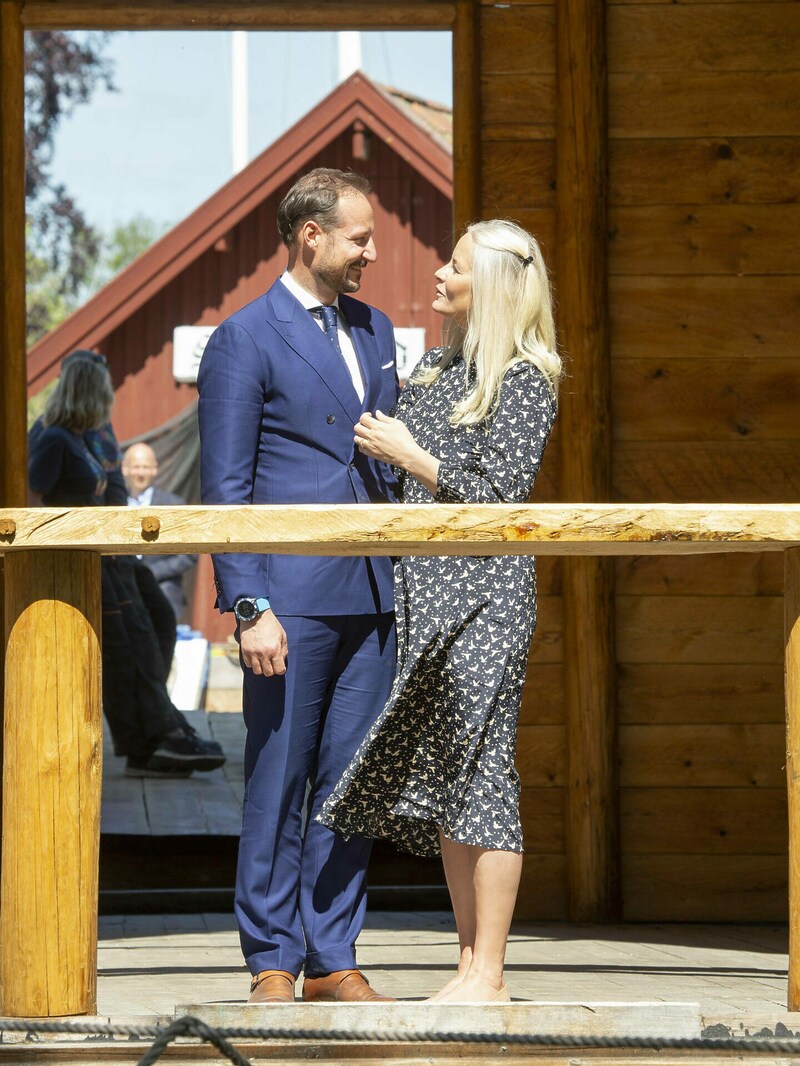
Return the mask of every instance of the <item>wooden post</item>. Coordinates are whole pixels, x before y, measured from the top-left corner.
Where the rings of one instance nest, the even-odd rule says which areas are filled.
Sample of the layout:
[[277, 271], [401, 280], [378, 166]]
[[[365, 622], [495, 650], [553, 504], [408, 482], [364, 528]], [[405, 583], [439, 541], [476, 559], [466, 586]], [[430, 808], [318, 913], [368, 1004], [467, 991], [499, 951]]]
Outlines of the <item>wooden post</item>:
[[453, 198], [454, 246], [467, 224], [481, 219], [481, 60], [480, 37], [480, 0], [456, 0], [456, 11], [453, 32], [453, 81], [454, 87], [453, 138], [454, 192]]
[[[562, 393], [560, 419], [562, 501], [599, 502], [611, 500], [610, 383], [606, 258], [607, 84], [604, 0], [561, 0], [556, 6], [557, 46], [556, 179], [557, 248], [556, 281], [560, 343], [567, 356], [569, 371]], [[564, 666], [568, 756], [567, 831], [570, 914], [574, 921], [610, 921], [618, 914], [618, 819], [613, 572], [611, 559], [570, 557], [563, 562], [564, 632]]]
[[792, 548], [785, 551], [785, 577], [784, 594], [785, 616], [785, 675], [786, 759], [788, 802], [789, 853], [789, 963], [787, 1009], [791, 1011], [800, 1010], [800, 548]]
[[16, 0], [0, 0], [0, 191], [0, 506], [25, 506], [27, 498], [27, 466], [25, 300], [25, 182], [24, 159], [23, 34], [21, 16], [22, 4]]
[[35, 1017], [95, 1013], [99, 842], [102, 748], [100, 648], [100, 556], [91, 552], [42, 550], [7, 554], [5, 561], [6, 599], [5, 727], [2, 882], [0, 886], [0, 1012], [6, 1016]]

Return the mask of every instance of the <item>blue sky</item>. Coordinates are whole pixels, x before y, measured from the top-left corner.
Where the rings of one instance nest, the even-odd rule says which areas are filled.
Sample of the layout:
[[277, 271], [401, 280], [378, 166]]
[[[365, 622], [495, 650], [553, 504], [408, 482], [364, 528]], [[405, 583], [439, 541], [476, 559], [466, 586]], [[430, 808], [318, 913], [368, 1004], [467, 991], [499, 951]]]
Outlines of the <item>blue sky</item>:
[[[100, 90], [63, 122], [56, 138], [52, 172], [77, 200], [90, 222], [103, 230], [141, 214], [160, 223], [176, 223], [231, 176], [231, 34], [224, 32], [140, 32], [119, 32], [111, 35], [105, 52], [114, 62], [117, 93]], [[338, 81], [338, 58], [336, 33], [260, 32], [248, 34], [249, 130], [250, 159], [328, 94]], [[445, 104], [452, 104], [451, 34], [439, 32], [362, 33], [362, 69], [375, 80]]]

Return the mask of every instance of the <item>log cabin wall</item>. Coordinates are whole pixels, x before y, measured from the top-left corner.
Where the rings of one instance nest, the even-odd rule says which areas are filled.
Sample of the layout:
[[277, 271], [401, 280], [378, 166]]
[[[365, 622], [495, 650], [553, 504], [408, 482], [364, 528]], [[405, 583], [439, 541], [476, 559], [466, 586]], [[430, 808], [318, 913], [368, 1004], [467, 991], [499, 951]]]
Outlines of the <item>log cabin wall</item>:
[[[715, 3], [614, 3], [609, 8], [609, 193], [614, 495], [620, 501], [792, 502], [800, 497], [798, 337], [798, 159], [800, 155], [800, 11], [795, 3], [753, 1]], [[691, 560], [626, 560], [617, 564], [617, 641], [619, 684], [622, 867], [626, 917], [635, 920], [785, 920], [787, 913], [785, 754], [782, 685], [782, 571], [778, 558], [727, 556]]]
[[[555, 270], [555, 165], [556, 11], [554, 3], [515, 2], [501, 6], [486, 2], [481, 7], [482, 168], [481, 191], [483, 217], [512, 217], [538, 238], [551, 271]], [[517, 915], [530, 919], [565, 920], [569, 915], [566, 827], [566, 726], [564, 709], [561, 566], [557, 559], [541, 558], [538, 565], [539, 612], [524, 693], [518, 744], [518, 766], [522, 782], [522, 813], [526, 850]], [[548, 502], [559, 500], [559, 429], [555, 429], [537, 483], [533, 499]]]
[[[608, 248], [612, 375], [612, 471], [614, 500], [649, 502], [774, 502], [800, 499], [797, 339], [800, 329], [798, 218], [800, 139], [800, 16], [791, 2], [612, 2], [607, 7], [609, 139]], [[786, 919], [786, 808], [783, 740], [781, 561], [775, 556], [626, 559], [615, 564], [623, 916], [630, 920]], [[482, 214], [515, 217], [539, 237], [552, 269], [555, 263], [556, 9], [547, 2], [482, 5]], [[558, 563], [540, 561], [540, 617], [524, 699], [519, 750], [527, 854], [519, 914], [532, 919], [563, 918], [568, 914], [561, 588]], [[535, 495], [542, 501], [558, 498], [558, 438], [551, 447]]]

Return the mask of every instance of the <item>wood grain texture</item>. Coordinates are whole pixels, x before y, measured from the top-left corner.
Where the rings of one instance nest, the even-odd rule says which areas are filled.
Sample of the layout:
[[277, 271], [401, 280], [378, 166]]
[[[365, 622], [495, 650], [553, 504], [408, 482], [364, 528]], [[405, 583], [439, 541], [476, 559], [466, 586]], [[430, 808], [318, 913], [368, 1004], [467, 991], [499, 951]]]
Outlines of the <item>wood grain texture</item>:
[[664, 359], [616, 359], [612, 367], [613, 427], [614, 439], [620, 441], [720, 441], [741, 439], [794, 441], [800, 439], [800, 381], [796, 359], [764, 359], [750, 362], [740, 359], [722, 359], [670, 358]]
[[0, 967], [3, 1014], [32, 1017], [95, 1013], [99, 838], [102, 743], [100, 657], [100, 569], [98, 557], [90, 552], [24, 552], [6, 560], [6, 660], [2, 895], [0, 918]]
[[[607, 152], [607, 83], [605, 7], [591, 0], [564, 0], [557, 6], [556, 37], [557, 100], [556, 105], [556, 266], [559, 342], [570, 354], [574, 373], [560, 400], [560, 431], [568, 445], [561, 448], [561, 499], [589, 501], [608, 500], [611, 488], [611, 420], [606, 242]], [[565, 559], [563, 568], [564, 636], [564, 691], [567, 731], [567, 848], [571, 917], [577, 921], [610, 921], [619, 911], [616, 701], [615, 689], [614, 572], [609, 559]]]
[[[550, 208], [555, 206], [555, 142], [541, 140], [520, 142], [516, 141], [483, 141], [483, 199], [487, 209], [505, 217], [520, 209], [543, 206]], [[541, 229], [541, 225], [535, 225], [531, 229], [537, 237], [536, 229]]]
[[558, 662], [545, 663], [534, 658], [533, 652], [536, 642], [535, 637], [525, 680], [519, 721], [521, 725], [564, 724], [563, 688], [563, 665]]
[[609, 210], [609, 268], [612, 274], [692, 275], [800, 274], [800, 249], [793, 237], [800, 224], [800, 204], [769, 205], [761, 204], [733, 204], [721, 206], [712, 204], [695, 206], [613, 207]]
[[800, 1010], [800, 548], [785, 552], [785, 578], [784, 653], [786, 713], [786, 773], [788, 793], [789, 841], [789, 923], [790, 927], [788, 1009]]
[[520, 811], [524, 830], [524, 844], [526, 852], [539, 855], [546, 854], [563, 854], [565, 849], [565, 811], [566, 789], [551, 787], [547, 788], [523, 787], [521, 791]]
[[[678, 555], [711, 552], [781, 551], [800, 542], [800, 504], [767, 505], [727, 504], [714, 507], [703, 504], [658, 505], [568, 504], [317, 505], [191, 506], [135, 508], [32, 508], [0, 509], [0, 520], [16, 523], [14, 535], [0, 535], [0, 551], [10, 554], [30, 548], [81, 548], [104, 554], [156, 554], [190, 552], [270, 552], [283, 554], [372, 555], [530, 554], [539, 555]], [[143, 535], [141, 521], [153, 514], [159, 517], [160, 533]]]
[[796, 136], [800, 131], [800, 113], [796, 105], [800, 90], [800, 70], [767, 72], [690, 72], [679, 70], [609, 74], [609, 117], [611, 137], [661, 138], [678, 137]]
[[460, 88], [455, 95], [453, 118], [453, 168], [458, 177], [453, 189], [453, 217], [456, 240], [469, 224], [481, 217], [481, 165], [482, 143], [481, 133], [482, 91], [480, 74], [482, 57], [481, 12], [477, 0], [456, 0], [452, 43], [454, 84]]
[[22, 4], [9, 0], [0, 4], [0, 156], [2, 163], [0, 170], [0, 506], [23, 506], [27, 500], [26, 349], [25, 272], [25, 199], [23, 57], [23, 33], [20, 19]]
[[784, 730], [781, 724], [679, 725], [671, 724], [646, 726], [625, 725], [620, 727], [620, 781], [622, 787], [705, 788], [718, 787], [783, 789], [785, 754], [783, 740]]
[[709, 361], [716, 359], [767, 360], [789, 358], [796, 356], [796, 339], [800, 331], [800, 295], [796, 276], [622, 276], [610, 277], [610, 313], [613, 358], [656, 358], [663, 361], [673, 358], [701, 357]]
[[708, 500], [712, 506], [736, 499], [741, 506], [764, 505], [768, 501], [785, 500], [790, 510], [800, 498], [800, 453], [794, 441], [744, 441], [621, 442], [615, 448], [613, 458], [613, 497], [621, 501], [643, 500], [673, 501], [678, 505], [687, 505], [689, 501]]
[[556, 69], [556, 54], [555, 31], [556, 5], [551, 3], [515, 7], [494, 5], [484, 9], [481, 20], [481, 30], [483, 50], [482, 69], [485, 74], [554, 74]]
[[778, 724], [783, 723], [783, 670], [780, 662], [769, 664], [753, 663], [696, 664], [666, 663], [621, 664], [618, 669], [619, 718], [622, 724], [731, 724], [735, 723]]
[[616, 562], [617, 586], [619, 593], [630, 595], [648, 595], [669, 594], [686, 595], [781, 596], [783, 592], [783, 559], [776, 553], [744, 555], [731, 554], [699, 557], [630, 557]]
[[[555, 117], [557, 99], [555, 74], [544, 74], [499, 73], [482, 75], [483, 104], [482, 119], [485, 128], [504, 123], [523, 127], [525, 139], [532, 138], [553, 140], [556, 134]], [[493, 140], [493, 130], [489, 135]]]
[[609, 146], [609, 200], [616, 206], [638, 206], [676, 204], [787, 203], [796, 202], [800, 197], [800, 144], [795, 137], [753, 137], [615, 139]]
[[[610, 141], [609, 149], [608, 199], [614, 207], [724, 204], [794, 204], [800, 197], [800, 145], [797, 138], [736, 138], [722, 136], [718, 138], [638, 139]], [[504, 129], [510, 140], [492, 141], [484, 130], [484, 195], [515, 206], [538, 207], [555, 203], [556, 173], [556, 141], [530, 138], [512, 126]]]
[[517, 767], [524, 786], [530, 788], [562, 787], [566, 784], [565, 771], [565, 734], [564, 727], [559, 725], [521, 726], [518, 731], [517, 752]]
[[679, 862], [674, 855], [628, 856], [623, 863], [624, 919], [628, 921], [720, 922], [725, 921], [783, 922], [787, 920], [785, 856], [771, 855], [682, 855]]
[[547, 854], [526, 854], [523, 859], [523, 866], [521, 882], [514, 914], [515, 920], [538, 921], [565, 921], [568, 917], [568, 894], [566, 860], [563, 855]]
[[608, 19], [608, 45], [609, 67], [613, 72], [732, 71], [742, 72], [798, 70], [800, 50], [800, 19], [796, 5], [760, 0], [757, 2], [731, 2], [722, 8], [704, 3], [610, 7]]
[[619, 596], [617, 600], [617, 639], [618, 663], [670, 662], [706, 664], [741, 663], [775, 664], [782, 660], [782, 601], [775, 597], [678, 596]]
[[772, 854], [785, 857], [788, 839], [785, 788], [623, 788], [620, 795], [622, 853], [627, 856], [651, 854], [742, 855]]
[[24, 4], [25, 29], [101, 29], [105, 30], [168, 29], [308, 29], [379, 29], [390, 30], [398, 28], [446, 29], [452, 26], [455, 16], [455, 0], [395, 0], [386, 4], [375, 4], [373, 0], [294, 0], [290, 4], [277, 0], [200, 0], [187, 5], [183, 0], [140, 0], [116, 3], [103, 0], [76, 2], [69, 0], [27, 0]]

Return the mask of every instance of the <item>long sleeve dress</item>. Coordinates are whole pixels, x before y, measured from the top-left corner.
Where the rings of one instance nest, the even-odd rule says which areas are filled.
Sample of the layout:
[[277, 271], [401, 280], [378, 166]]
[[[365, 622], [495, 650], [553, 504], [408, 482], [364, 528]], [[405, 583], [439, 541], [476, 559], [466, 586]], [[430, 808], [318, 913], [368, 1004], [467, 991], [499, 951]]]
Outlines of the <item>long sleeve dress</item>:
[[[519, 812], [519, 779], [515, 766], [516, 730], [529, 647], [536, 623], [536, 565], [533, 555], [403, 557], [396, 563], [395, 578], [399, 666], [389, 700], [318, 817], [347, 837], [356, 834], [393, 839], [402, 849], [424, 856], [439, 853], [439, 826], [448, 839], [496, 850], [523, 851]], [[400, 397], [396, 413], [420, 446], [441, 459], [436, 496], [404, 471], [400, 478], [400, 500], [409, 503], [441, 502], [500, 503], [526, 502], [531, 492], [556, 413], [556, 401], [543, 375], [530, 362], [513, 363], [503, 381], [495, 415], [478, 426], [450, 425], [449, 416], [468, 386], [463, 358], [458, 354], [429, 386], [410, 380]], [[442, 349], [432, 349], [419, 366], [428, 367], [441, 358]]]

